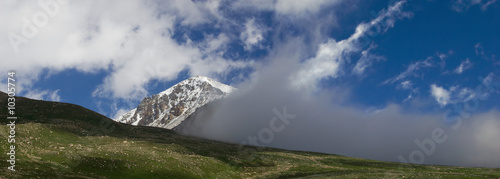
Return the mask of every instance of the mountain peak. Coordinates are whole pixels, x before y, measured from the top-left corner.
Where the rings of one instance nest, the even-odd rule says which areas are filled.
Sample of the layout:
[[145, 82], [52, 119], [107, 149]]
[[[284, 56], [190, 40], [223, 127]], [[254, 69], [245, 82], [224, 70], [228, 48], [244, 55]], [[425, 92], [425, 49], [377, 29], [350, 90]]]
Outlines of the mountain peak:
[[192, 77], [182, 81], [168, 89], [158, 94], [160, 95], [169, 94], [173, 91], [175, 87], [179, 86], [188, 85], [194, 85], [201, 84], [205, 82], [218, 89], [225, 93], [229, 93], [227, 94], [234, 92], [234, 90], [238, 90], [237, 89], [233, 87], [219, 82], [215, 80], [204, 76], [198, 76], [200, 75]]
[[223, 84], [215, 80], [202, 76], [195, 76], [187, 79], [158, 94], [144, 98], [136, 108], [119, 117], [116, 121], [129, 124], [136, 125], [158, 127], [170, 129], [176, 127], [199, 108], [210, 102], [224, 98], [236, 90], [236, 88]]
[[206, 82], [217, 88], [218, 88], [224, 92], [225, 93], [232, 93], [232, 92], [237, 89], [233, 87], [225, 84], [221, 83], [220, 82], [210, 78], [203, 76], [197, 76], [195, 77], [191, 77], [191, 79], [198, 80], [204, 82]]

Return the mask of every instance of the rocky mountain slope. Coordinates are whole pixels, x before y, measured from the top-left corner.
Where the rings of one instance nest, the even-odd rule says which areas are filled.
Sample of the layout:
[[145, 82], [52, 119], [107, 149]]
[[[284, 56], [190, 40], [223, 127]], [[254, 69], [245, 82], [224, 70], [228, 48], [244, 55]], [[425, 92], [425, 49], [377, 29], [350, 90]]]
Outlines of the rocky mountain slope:
[[138, 106], [138, 107], [126, 113], [115, 120], [119, 122], [133, 125], [159, 127], [161, 128], [172, 129], [180, 124], [199, 108], [209, 103], [227, 96], [236, 90], [235, 88], [221, 83], [209, 78], [201, 76], [189, 78], [158, 94], [143, 99]]

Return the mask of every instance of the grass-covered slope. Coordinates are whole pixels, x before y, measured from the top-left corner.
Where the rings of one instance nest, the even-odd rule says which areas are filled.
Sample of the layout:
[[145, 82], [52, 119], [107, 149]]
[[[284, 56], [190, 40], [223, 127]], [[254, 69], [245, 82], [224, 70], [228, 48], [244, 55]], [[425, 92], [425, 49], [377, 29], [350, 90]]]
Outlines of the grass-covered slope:
[[0, 130], [0, 150], [2, 154], [0, 165], [0, 177], [13, 178], [290, 178], [297, 177], [328, 178], [335, 177], [352, 178], [359, 177], [386, 178], [415, 176], [422, 178], [434, 178], [438, 177], [451, 178], [469, 177], [484, 178], [500, 178], [500, 169], [447, 167], [440, 166], [410, 165], [353, 158], [341, 156], [306, 152], [299, 152], [265, 148], [241, 147], [237, 145], [182, 136], [165, 129], [133, 126], [116, 123], [110, 119], [92, 111], [76, 105], [27, 99], [18, 97], [16, 101], [16, 111], [19, 118], [16, 123], [16, 172], [8, 170], [7, 154], [9, 145], [7, 141], [8, 136], [6, 100], [7, 96], [0, 92], [0, 105], [5, 106], [0, 108], [0, 119], [2, 126]]

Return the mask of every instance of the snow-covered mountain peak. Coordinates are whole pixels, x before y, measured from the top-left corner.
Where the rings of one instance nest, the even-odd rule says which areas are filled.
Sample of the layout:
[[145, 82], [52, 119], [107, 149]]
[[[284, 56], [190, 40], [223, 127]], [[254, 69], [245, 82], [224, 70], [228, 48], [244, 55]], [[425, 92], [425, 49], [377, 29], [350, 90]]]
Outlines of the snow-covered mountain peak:
[[187, 79], [158, 94], [143, 99], [140, 103], [137, 108], [130, 111], [118, 118], [116, 121], [129, 124], [136, 125], [159, 127], [171, 129], [177, 126], [198, 109], [208, 103], [225, 97], [234, 92], [237, 89], [204, 76], [195, 76]]
[[172, 87], [158, 94], [159, 95], [172, 94], [173, 90], [180, 86], [194, 86], [192, 87], [198, 86], [204, 83], [211, 85], [211, 86], [220, 90], [224, 93], [225, 93], [229, 94], [233, 92], [238, 89], [231, 86], [223, 84], [217, 81], [207, 77], [203, 76], [194, 76], [196, 77], [191, 77], [185, 80], [180, 82]]
[[206, 82], [212, 85], [212, 86], [221, 90], [225, 93], [230, 93], [237, 89], [236, 88], [224, 84], [210, 78], [203, 76], [198, 76], [194, 77], [188, 78], [195, 81]]

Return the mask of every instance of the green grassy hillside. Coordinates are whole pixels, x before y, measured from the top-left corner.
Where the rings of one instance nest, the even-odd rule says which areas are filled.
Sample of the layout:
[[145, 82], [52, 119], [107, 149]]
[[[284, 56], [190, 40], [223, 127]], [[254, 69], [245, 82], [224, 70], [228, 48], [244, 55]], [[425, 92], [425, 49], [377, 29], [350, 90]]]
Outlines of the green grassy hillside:
[[[292, 178], [296, 177], [309, 178], [353, 178], [357, 177], [380, 178], [416, 177], [421, 178], [500, 178], [500, 169], [448, 167], [442, 166], [412, 165], [377, 161], [317, 153], [289, 151], [269, 148], [241, 147], [237, 145], [183, 136], [169, 130], [147, 127], [131, 126], [117, 123], [106, 117], [77, 105], [17, 98], [16, 111], [19, 118], [16, 123], [16, 172], [6, 169], [10, 165], [6, 160], [9, 145], [6, 140], [9, 134], [6, 107], [0, 108], [0, 117], [2, 125], [0, 129], [0, 150], [3, 154], [0, 163], [0, 178], [156, 178]], [[0, 92], [0, 105], [7, 106], [6, 95]]]

